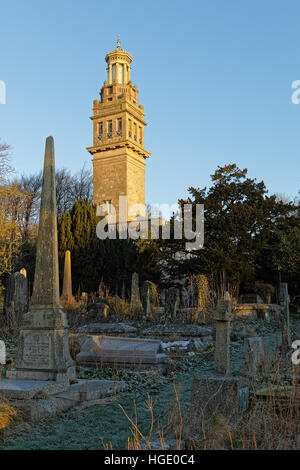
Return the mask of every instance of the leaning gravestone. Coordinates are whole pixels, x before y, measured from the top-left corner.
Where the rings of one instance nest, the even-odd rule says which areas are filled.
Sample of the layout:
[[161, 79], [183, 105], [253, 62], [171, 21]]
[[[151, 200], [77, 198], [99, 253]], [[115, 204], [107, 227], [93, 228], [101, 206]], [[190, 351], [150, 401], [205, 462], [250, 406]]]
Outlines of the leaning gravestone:
[[16, 358], [16, 367], [8, 373], [11, 379], [46, 381], [55, 381], [61, 383], [67, 388], [71, 380], [76, 380], [75, 367], [69, 352], [68, 339], [68, 327], [66, 315], [61, 309], [59, 298], [59, 281], [58, 258], [57, 229], [56, 196], [54, 152], [54, 141], [52, 137], [47, 137], [46, 144], [39, 224], [35, 273], [30, 309], [23, 317]]
[[136, 338], [113, 337], [105, 336], [89, 336], [82, 345], [80, 353], [76, 357], [77, 363], [87, 367], [103, 367], [126, 368], [142, 370], [152, 368], [166, 368], [166, 357], [162, 349], [161, 342], [157, 340], [152, 340]]
[[6, 324], [8, 328], [16, 328], [20, 327], [23, 315], [28, 311], [28, 281], [26, 277], [20, 273], [16, 272], [8, 278], [6, 285], [5, 293], [4, 308], [5, 318]]

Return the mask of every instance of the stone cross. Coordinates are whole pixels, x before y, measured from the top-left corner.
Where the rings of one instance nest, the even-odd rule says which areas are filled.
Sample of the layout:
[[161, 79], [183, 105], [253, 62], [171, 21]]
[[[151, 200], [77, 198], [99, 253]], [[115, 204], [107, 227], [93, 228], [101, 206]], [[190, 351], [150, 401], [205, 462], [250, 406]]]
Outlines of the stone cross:
[[6, 323], [9, 328], [16, 328], [20, 327], [23, 316], [28, 310], [28, 281], [24, 275], [18, 272], [16, 272], [9, 277], [6, 284], [4, 304], [4, 310]]
[[217, 309], [214, 316], [216, 327], [215, 359], [215, 373], [223, 375], [230, 375], [230, 322], [232, 318], [232, 300], [219, 300], [217, 305]]
[[279, 288], [279, 301], [282, 308], [283, 318], [282, 339], [283, 344], [283, 348], [285, 349], [289, 347], [291, 341], [290, 338], [290, 313], [289, 309], [290, 297], [288, 293], [288, 284], [286, 283], [280, 283]]
[[72, 294], [72, 285], [71, 264], [71, 253], [68, 249], [65, 254], [64, 274], [63, 283], [63, 288], [62, 292], [61, 301], [63, 303], [69, 304], [73, 302], [74, 302], [74, 298]]
[[37, 247], [36, 263], [33, 290], [29, 312], [24, 315], [19, 340], [16, 359], [16, 367], [8, 375], [14, 379], [27, 380], [58, 381], [68, 389], [70, 381], [76, 380], [75, 367], [69, 352], [68, 339], [68, 325], [66, 315], [61, 309], [59, 298], [59, 281], [58, 258], [57, 227], [56, 195], [54, 149], [54, 137], [47, 137], [46, 143], [39, 224]]

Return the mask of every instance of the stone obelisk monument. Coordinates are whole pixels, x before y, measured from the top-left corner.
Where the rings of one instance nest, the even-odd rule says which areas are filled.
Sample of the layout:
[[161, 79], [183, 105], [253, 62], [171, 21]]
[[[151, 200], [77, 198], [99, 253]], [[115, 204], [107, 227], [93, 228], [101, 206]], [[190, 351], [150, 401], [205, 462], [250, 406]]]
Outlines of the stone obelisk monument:
[[46, 143], [42, 190], [35, 273], [33, 291], [29, 312], [24, 315], [20, 335], [15, 366], [10, 378], [26, 380], [50, 380], [67, 384], [71, 381], [76, 380], [74, 363], [70, 357], [68, 341], [68, 327], [66, 315], [61, 309], [59, 298], [59, 279], [58, 256], [56, 196], [54, 149], [54, 137], [47, 137]]
[[72, 294], [72, 285], [71, 264], [71, 253], [68, 249], [65, 253], [64, 275], [63, 282], [63, 287], [61, 299], [61, 303], [66, 305], [68, 304], [72, 304], [75, 300]]

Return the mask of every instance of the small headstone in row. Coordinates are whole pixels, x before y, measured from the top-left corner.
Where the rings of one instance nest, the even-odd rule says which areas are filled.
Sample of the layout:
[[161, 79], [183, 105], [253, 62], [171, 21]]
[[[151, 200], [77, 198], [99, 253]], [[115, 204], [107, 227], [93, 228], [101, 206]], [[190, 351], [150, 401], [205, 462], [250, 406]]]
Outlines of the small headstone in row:
[[141, 306], [140, 294], [139, 287], [139, 277], [138, 273], [134, 272], [132, 275], [131, 292], [131, 306], [135, 309], [139, 309]]
[[166, 290], [166, 298], [165, 307], [166, 319], [171, 322], [175, 320], [177, 315], [177, 312], [179, 308], [180, 299], [179, 295], [179, 291], [176, 287], [172, 287]]
[[290, 339], [290, 313], [289, 309], [290, 297], [288, 293], [288, 284], [286, 283], [281, 283], [279, 287], [279, 301], [282, 308], [283, 319], [282, 326], [282, 331], [283, 347], [284, 351], [288, 350], [291, 342]]
[[153, 314], [155, 309], [158, 305], [158, 299], [157, 288], [155, 284], [150, 281], [146, 281], [143, 283], [141, 295], [142, 297], [142, 304], [144, 313], [144, 317], [146, 320], [150, 320], [153, 318]]

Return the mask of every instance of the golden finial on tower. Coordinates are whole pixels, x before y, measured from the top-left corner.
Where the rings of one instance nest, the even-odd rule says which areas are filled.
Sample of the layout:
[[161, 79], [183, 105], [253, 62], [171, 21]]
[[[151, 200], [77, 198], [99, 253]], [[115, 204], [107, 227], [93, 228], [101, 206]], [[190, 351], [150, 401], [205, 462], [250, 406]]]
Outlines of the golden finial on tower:
[[120, 49], [120, 35], [118, 35], [117, 44], [117, 49]]

